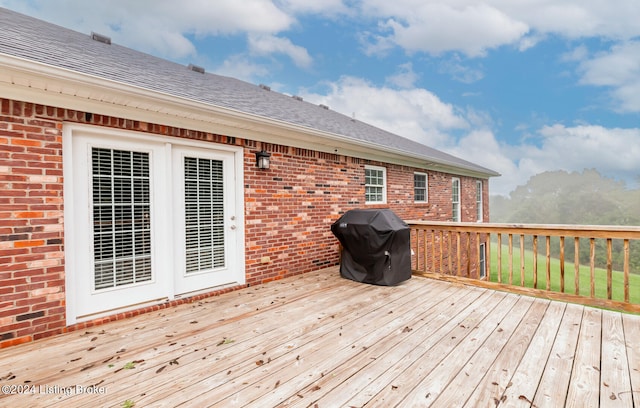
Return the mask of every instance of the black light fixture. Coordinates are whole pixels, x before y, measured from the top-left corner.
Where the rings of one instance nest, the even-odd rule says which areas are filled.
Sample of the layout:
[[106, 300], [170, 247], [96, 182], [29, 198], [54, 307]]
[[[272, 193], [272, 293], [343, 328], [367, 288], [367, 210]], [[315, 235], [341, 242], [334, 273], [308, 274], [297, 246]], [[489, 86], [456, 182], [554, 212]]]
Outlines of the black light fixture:
[[257, 168], [262, 169], [269, 169], [270, 165], [270, 158], [271, 154], [263, 150], [260, 151], [255, 153], [256, 155], [256, 164]]

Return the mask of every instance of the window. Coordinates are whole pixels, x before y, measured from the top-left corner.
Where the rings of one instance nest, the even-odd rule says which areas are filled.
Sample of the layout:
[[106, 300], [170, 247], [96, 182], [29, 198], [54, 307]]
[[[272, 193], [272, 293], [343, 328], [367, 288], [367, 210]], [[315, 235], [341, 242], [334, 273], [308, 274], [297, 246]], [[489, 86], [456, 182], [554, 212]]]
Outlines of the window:
[[213, 160], [205, 158], [185, 157], [184, 162], [185, 204], [185, 235], [186, 257], [186, 274], [225, 266], [224, 229], [224, 192], [223, 164], [222, 160]]
[[150, 192], [149, 153], [93, 147], [92, 152], [92, 192], [93, 238], [95, 270], [93, 290], [113, 288], [152, 280], [151, 267]]
[[452, 178], [452, 221], [457, 222], [461, 222], [460, 209], [460, 178]]
[[365, 201], [367, 204], [386, 203], [386, 170], [384, 167], [370, 166], [365, 166]]
[[478, 222], [482, 222], [483, 220], [483, 200], [482, 193], [483, 185], [482, 181], [478, 180], [476, 183], [476, 218]]
[[428, 201], [428, 193], [427, 174], [423, 173], [414, 173], [414, 201], [420, 203]]

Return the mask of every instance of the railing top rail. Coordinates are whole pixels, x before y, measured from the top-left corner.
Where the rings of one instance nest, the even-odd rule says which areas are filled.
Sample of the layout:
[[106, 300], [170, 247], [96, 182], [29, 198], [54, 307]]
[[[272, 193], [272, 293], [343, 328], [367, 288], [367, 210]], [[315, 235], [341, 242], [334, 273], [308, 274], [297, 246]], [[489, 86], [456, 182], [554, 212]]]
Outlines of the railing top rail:
[[593, 225], [548, 224], [528, 224], [457, 222], [425, 221], [417, 220], [406, 220], [405, 222], [413, 227], [465, 232], [494, 233], [500, 233], [534, 235], [564, 236], [575, 237], [598, 238], [627, 239], [640, 239], [640, 226], [615, 226]]

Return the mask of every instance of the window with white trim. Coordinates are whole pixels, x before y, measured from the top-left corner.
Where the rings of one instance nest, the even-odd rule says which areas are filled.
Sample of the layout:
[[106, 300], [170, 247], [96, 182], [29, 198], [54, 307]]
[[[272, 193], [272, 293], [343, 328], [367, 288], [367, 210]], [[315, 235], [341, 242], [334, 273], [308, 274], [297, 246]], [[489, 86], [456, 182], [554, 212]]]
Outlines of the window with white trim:
[[365, 202], [368, 204], [382, 204], [386, 203], [386, 170], [384, 167], [372, 166], [367, 165], [365, 168]]
[[426, 173], [422, 173], [416, 172], [414, 175], [414, 201], [417, 203], [424, 203], [428, 202], [428, 177]]
[[461, 222], [460, 199], [460, 178], [452, 178], [452, 222]]
[[478, 180], [476, 182], [476, 218], [478, 222], [482, 222], [483, 220], [483, 197], [482, 193], [483, 185], [482, 181]]

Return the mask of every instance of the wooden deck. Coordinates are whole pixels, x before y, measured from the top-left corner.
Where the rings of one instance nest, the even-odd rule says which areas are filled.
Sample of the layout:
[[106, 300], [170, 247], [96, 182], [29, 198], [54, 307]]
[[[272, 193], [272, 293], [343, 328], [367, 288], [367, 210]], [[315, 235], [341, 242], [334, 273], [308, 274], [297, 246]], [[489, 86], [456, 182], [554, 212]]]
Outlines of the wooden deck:
[[202, 301], [99, 326], [85, 332], [75, 332], [0, 351], [0, 381], [4, 393], [22, 391], [21, 395], [0, 395], [0, 406], [23, 407], [121, 407], [135, 402], [135, 407], [211, 406], [220, 407], [394, 407], [528, 406], [543, 407], [640, 407], [640, 316], [630, 315], [416, 277], [396, 287], [379, 287], [356, 283], [340, 278], [336, 267], [223, 295]]

